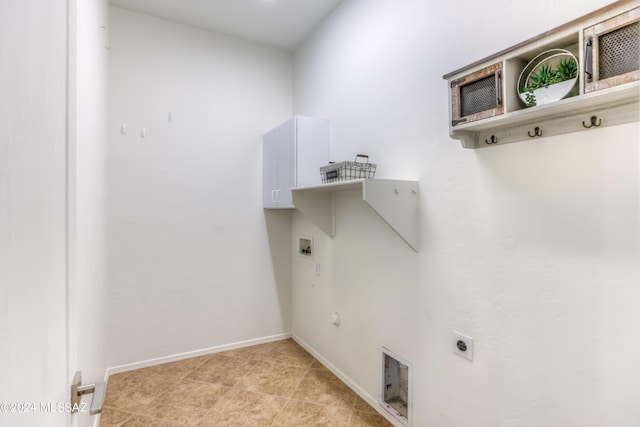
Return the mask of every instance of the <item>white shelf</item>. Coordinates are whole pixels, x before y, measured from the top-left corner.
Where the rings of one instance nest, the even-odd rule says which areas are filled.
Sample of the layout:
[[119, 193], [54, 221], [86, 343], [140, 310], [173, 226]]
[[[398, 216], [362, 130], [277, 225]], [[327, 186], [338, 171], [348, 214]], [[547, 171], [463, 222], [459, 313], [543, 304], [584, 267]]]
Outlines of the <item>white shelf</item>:
[[361, 190], [363, 200], [401, 237], [417, 252], [418, 248], [418, 181], [363, 179], [316, 186], [292, 188], [293, 203], [296, 209], [309, 218], [330, 237], [335, 237], [335, 193], [340, 191], [355, 190]]

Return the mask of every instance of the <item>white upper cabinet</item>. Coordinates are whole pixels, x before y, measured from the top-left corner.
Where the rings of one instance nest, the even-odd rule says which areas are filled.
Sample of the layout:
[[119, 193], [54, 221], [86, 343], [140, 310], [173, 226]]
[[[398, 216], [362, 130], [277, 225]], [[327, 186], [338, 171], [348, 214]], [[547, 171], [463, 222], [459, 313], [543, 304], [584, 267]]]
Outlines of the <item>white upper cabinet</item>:
[[291, 188], [303, 186], [321, 185], [320, 167], [329, 164], [329, 121], [301, 116], [296, 116], [263, 135], [263, 208], [294, 208], [292, 201]]

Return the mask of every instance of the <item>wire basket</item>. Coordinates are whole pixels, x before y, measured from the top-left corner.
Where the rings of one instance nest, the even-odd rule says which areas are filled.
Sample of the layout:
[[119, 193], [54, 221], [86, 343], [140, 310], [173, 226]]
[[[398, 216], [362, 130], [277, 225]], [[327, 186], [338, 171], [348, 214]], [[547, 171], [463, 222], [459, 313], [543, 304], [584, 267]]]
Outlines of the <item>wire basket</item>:
[[[320, 168], [320, 172], [323, 184], [351, 180], [373, 178], [376, 170], [377, 165], [375, 164], [369, 163], [368, 155], [357, 154], [354, 162], [346, 161], [330, 164]], [[359, 157], [360, 158], [366, 159], [366, 162], [358, 162]]]

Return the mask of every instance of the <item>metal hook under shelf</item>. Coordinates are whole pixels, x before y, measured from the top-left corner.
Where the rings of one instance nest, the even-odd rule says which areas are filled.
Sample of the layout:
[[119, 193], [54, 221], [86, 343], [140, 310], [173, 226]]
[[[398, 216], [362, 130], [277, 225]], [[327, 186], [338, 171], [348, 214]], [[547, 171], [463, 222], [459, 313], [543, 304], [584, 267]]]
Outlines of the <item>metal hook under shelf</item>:
[[530, 131], [529, 133], [528, 131], [528, 136], [532, 138], [537, 137], [541, 137], [542, 135], [542, 129], [539, 127], [535, 127], [533, 136]]
[[583, 127], [588, 129], [594, 127], [600, 127], [603, 121], [596, 116], [594, 115], [590, 117], [590, 125], [586, 125], [584, 121], [582, 123]]
[[488, 145], [495, 144], [499, 143], [498, 142], [497, 136], [496, 138], [495, 135], [491, 135], [491, 139], [490, 141], [486, 139], [485, 138], [485, 143]]

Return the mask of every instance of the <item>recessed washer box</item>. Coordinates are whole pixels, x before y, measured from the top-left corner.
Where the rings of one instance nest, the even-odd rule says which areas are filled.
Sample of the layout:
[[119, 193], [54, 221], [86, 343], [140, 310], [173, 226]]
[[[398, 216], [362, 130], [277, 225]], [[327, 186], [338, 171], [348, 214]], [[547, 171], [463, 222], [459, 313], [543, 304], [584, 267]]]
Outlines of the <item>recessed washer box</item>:
[[381, 400], [380, 405], [394, 418], [405, 426], [411, 426], [412, 398], [412, 367], [411, 363], [384, 347], [382, 347], [382, 359]]
[[313, 250], [313, 237], [303, 236], [298, 236], [298, 244], [297, 251], [299, 255], [305, 258], [313, 260], [314, 256], [313, 255], [314, 251]]

